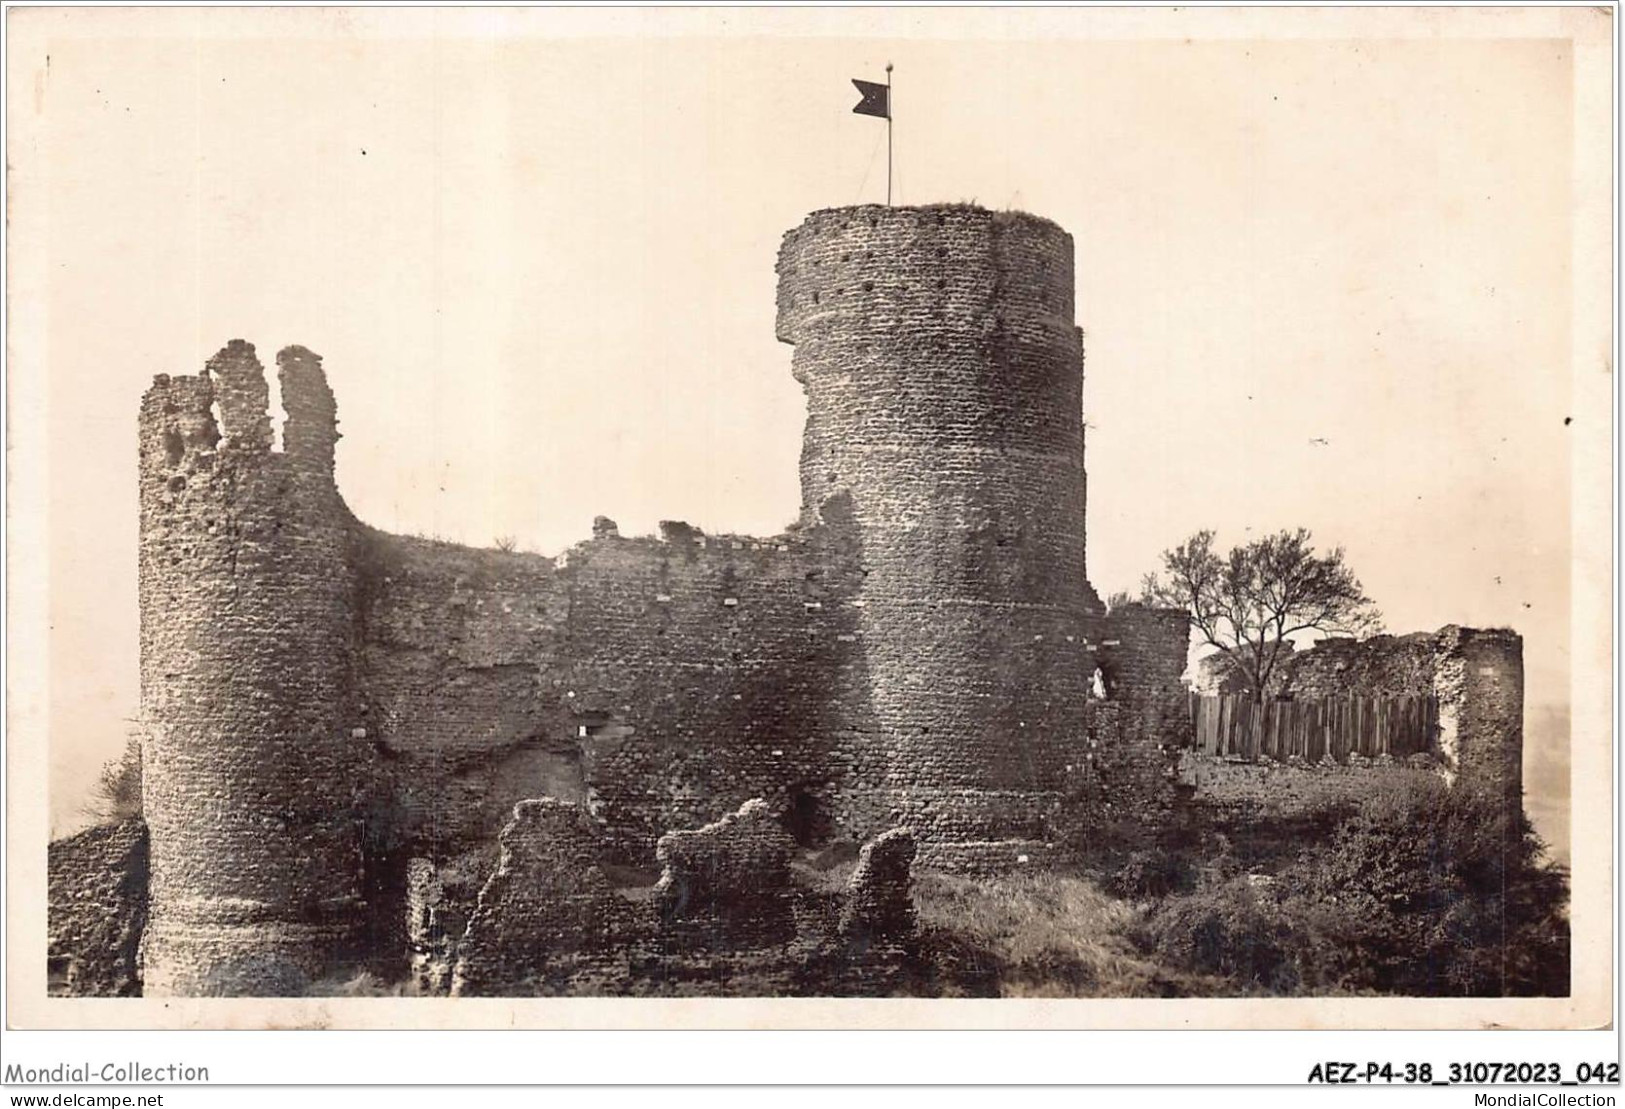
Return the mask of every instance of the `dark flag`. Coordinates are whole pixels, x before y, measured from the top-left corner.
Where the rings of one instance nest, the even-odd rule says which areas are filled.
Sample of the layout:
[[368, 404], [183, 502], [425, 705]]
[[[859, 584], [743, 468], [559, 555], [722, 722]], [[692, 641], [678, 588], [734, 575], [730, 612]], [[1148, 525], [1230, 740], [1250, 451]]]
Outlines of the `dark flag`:
[[852, 110], [857, 114], [864, 114], [889, 119], [889, 89], [887, 85], [854, 79], [853, 82], [863, 98]]

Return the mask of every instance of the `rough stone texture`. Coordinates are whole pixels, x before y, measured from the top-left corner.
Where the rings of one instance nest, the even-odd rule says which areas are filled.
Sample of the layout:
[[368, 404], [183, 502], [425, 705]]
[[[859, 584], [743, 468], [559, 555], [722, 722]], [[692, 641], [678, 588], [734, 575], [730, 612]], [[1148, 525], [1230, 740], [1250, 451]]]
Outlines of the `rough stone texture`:
[[515, 801], [542, 793], [583, 803], [606, 824], [617, 856], [646, 864], [663, 829], [704, 822], [752, 797], [762, 797], [792, 824], [799, 813], [808, 839], [828, 837], [847, 816], [834, 804], [835, 786], [852, 768], [834, 749], [842, 734], [839, 707], [863, 701], [853, 610], [844, 601], [854, 574], [831, 528], [765, 540], [713, 535], [671, 525], [663, 538], [625, 538], [607, 532], [555, 560], [372, 535], [363, 667], [368, 741], [377, 756], [368, 829], [377, 853], [445, 856], [493, 835]]
[[912, 935], [916, 924], [910, 889], [911, 869], [917, 850], [914, 834], [911, 829], [892, 829], [862, 846], [857, 863], [849, 879], [839, 927], [842, 934], [856, 941], [895, 940]]
[[433, 861], [423, 858], [414, 858], [409, 861], [406, 872], [407, 934], [412, 984], [415, 992], [424, 995], [437, 995], [447, 993], [451, 984], [451, 937], [447, 934], [444, 912], [444, 889]]
[[763, 800], [753, 799], [731, 814], [701, 828], [669, 832], [658, 841], [657, 857], [664, 869], [655, 890], [655, 903], [662, 917], [677, 934], [700, 940], [714, 939], [733, 947], [783, 943], [795, 931], [790, 905], [791, 879], [789, 866], [795, 843], [782, 829]]
[[1300, 698], [1357, 695], [1433, 695], [1438, 699], [1440, 730], [1436, 746], [1446, 774], [1500, 794], [1512, 809], [1522, 805], [1523, 679], [1522, 638], [1509, 629], [1471, 629], [1450, 624], [1436, 632], [1353, 640], [1324, 640], [1288, 659], [1282, 682], [1285, 691]]
[[1109, 699], [1134, 705], [1145, 713], [1149, 734], [1157, 742], [1173, 745], [1183, 744], [1191, 734], [1186, 687], [1182, 679], [1189, 659], [1190, 617], [1184, 609], [1150, 607], [1136, 602], [1115, 607], [1103, 620], [1097, 662], [1104, 676]]
[[1521, 636], [1507, 629], [1470, 629], [1452, 625], [1441, 629], [1435, 642], [1434, 690], [1440, 701], [1440, 751], [1460, 777], [1500, 793], [1510, 809], [1521, 808], [1524, 678]]
[[136, 996], [142, 993], [138, 949], [147, 913], [148, 845], [146, 827], [139, 818], [95, 827], [49, 845], [48, 988], [51, 995], [107, 997]]
[[1151, 832], [1164, 823], [1175, 803], [1175, 768], [1180, 748], [1163, 742], [1161, 715], [1134, 704], [1107, 702], [1091, 706], [1085, 742], [1067, 766], [1066, 802], [1056, 824], [1066, 830], [1059, 838], [1074, 844], [1086, 843], [1108, 828], [1120, 833], [1125, 824], [1136, 824]]
[[158, 377], [143, 399], [140, 424], [140, 560], [143, 807], [151, 838], [151, 912], [142, 943], [146, 994], [295, 994], [345, 960], [362, 916], [361, 861], [352, 793], [360, 769], [348, 729], [354, 693], [356, 590], [351, 554], [354, 525], [334, 486], [332, 446], [338, 435], [318, 358], [296, 347], [279, 354], [286, 423], [284, 452], [271, 451], [263, 371], [249, 343], [233, 341], [195, 378]]
[[599, 833], [578, 805], [546, 798], [520, 802], [513, 810], [513, 820], [500, 832], [500, 861], [485, 886], [458, 948], [452, 990], [456, 996], [527, 992], [563, 964], [572, 974], [580, 971], [575, 956], [610, 951], [627, 911], [599, 866], [604, 844]]
[[1381, 635], [1362, 640], [1339, 638], [1317, 641], [1308, 651], [1298, 652], [1282, 660], [1282, 693], [1303, 699], [1355, 695], [1425, 695], [1433, 692], [1437, 633], [1421, 632], [1403, 636]]
[[819, 211], [786, 236], [778, 260], [778, 336], [795, 347], [793, 371], [809, 402], [801, 463], [803, 524], [816, 525], [830, 496], [849, 497], [862, 565], [859, 625], [873, 717], [853, 738], [866, 761], [885, 765], [884, 786], [869, 808], [919, 830], [928, 855], [941, 846], [1016, 836], [1057, 789], [1062, 746], [1080, 736], [1091, 676], [1087, 634], [1100, 606], [1085, 577], [1081, 332], [1073, 322], [1072, 239], [1048, 220], [963, 206], [864, 207]]

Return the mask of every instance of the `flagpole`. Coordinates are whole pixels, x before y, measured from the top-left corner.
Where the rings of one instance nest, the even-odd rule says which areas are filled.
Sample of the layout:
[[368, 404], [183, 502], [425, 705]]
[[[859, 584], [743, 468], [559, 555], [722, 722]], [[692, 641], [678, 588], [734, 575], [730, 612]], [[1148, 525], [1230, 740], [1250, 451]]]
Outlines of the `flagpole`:
[[887, 120], [888, 130], [887, 134], [888, 156], [887, 183], [887, 207], [891, 206], [892, 202], [892, 119], [893, 115], [892, 82], [892, 75], [893, 65], [888, 61], [886, 66], [887, 80]]

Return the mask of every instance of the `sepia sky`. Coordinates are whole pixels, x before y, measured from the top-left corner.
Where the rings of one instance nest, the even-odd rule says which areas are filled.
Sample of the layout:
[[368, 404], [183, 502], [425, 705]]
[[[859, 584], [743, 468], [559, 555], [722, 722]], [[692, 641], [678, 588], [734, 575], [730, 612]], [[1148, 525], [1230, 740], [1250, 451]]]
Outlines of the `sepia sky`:
[[[278, 347], [299, 342], [324, 356], [341, 414], [338, 479], [351, 508], [368, 524], [482, 546], [504, 537], [551, 554], [586, 536], [597, 513], [638, 534], [671, 517], [710, 529], [772, 534], [795, 517], [802, 398], [772, 327], [778, 238], [812, 209], [885, 198], [885, 122], [852, 114], [854, 79], [894, 74], [896, 197], [900, 203], [969, 201], [1049, 216], [1075, 236], [1078, 322], [1085, 329], [1089, 575], [1102, 594], [1134, 587], [1162, 549], [1207, 526], [1226, 544], [1300, 524], [1347, 556], [1394, 631], [1509, 624], [1525, 634], [1529, 711], [1560, 720], [1569, 700], [1572, 60], [1562, 39], [1182, 37], [1166, 19], [1155, 37], [1031, 36], [991, 19], [983, 36], [934, 36], [929, 13], [894, 13], [895, 37], [844, 37], [831, 17], [775, 33], [740, 33], [725, 10], [692, 15], [689, 34], [635, 33], [549, 38], [539, 17], [441, 23], [402, 14], [398, 36], [375, 14], [281, 12], [252, 38], [228, 37], [199, 8], [47, 39], [49, 58], [12, 58], [29, 69], [38, 129], [34, 184], [48, 191], [48, 275], [43, 286], [49, 495], [49, 740], [53, 828], [71, 829], [99, 763], [117, 752], [136, 705], [135, 407], [153, 373], [192, 373], [229, 338], [248, 338], [271, 367]], [[1530, 742], [1567, 744], [1566, 730], [1544, 728]]]

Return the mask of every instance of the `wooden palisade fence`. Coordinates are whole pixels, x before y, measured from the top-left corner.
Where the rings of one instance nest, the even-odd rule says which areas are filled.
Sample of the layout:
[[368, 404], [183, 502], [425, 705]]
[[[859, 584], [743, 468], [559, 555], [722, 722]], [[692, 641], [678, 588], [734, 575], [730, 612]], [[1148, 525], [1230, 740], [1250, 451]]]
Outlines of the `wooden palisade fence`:
[[1208, 754], [1254, 761], [1259, 758], [1346, 762], [1351, 753], [1367, 757], [1386, 755], [1398, 758], [1433, 750], [1439, 719], [1436, 698], [1429, 696], [1352, 697], [1256, 702], [1248, 694], [1190, 695], [1194, 749]]

